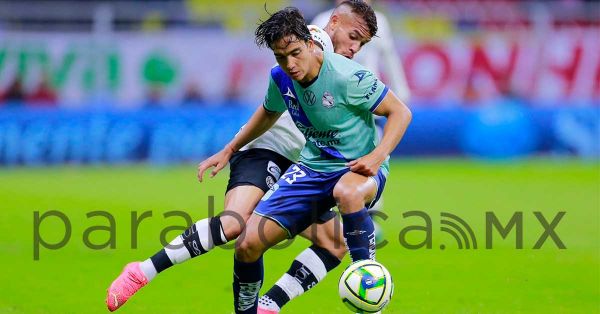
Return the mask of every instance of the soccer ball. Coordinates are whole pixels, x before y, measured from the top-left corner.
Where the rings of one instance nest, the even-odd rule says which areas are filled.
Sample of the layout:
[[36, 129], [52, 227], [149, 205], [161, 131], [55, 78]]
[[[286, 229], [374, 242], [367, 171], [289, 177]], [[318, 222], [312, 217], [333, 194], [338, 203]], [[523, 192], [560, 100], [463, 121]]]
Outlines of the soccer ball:
[[381, 264], [372, 260], [363, 260], [351, 264], [343, 273], [339, 281], [339, 294], [343, 302], [349, 309], [355, 313], [375, 313], [382, 310], [389, 302], [393, 294], [393, 283], [392, 278], [388, 270]]

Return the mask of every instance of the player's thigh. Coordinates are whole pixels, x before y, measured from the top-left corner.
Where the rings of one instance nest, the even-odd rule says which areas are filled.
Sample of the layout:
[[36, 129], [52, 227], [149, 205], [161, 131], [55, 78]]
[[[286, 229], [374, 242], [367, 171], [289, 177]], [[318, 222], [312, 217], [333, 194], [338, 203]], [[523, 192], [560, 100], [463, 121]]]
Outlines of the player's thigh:
[[267, 149], [252, 148], [247, 150], [236, 152], [230, 160], [230, 174], [225, 201], [225, 212], [220, 215], [224, 231], [228, 239], [232, 239], [238, 236], [243, 229], [246, 221], [250, 216], [258, 203], [263, 196], [275, 183], [279, 179], [282, 169], [286, 169], [292, 163], [288, 159], [277, 153]]
[[287, 231], [274, 221], [268, 218], [253, 213], [248, 220], [245, 229], [236, 242], [236, 257], [240, 260], [246, 262], [251, 262], [256, 260], [269, 248], [286, 239], [288, 235]]
[[[333, 195], [337, 203], [343, 207], [339, 210], [349, 210], [352, 212], [361, 208], [367, 203], [369, 203], [377, 196], [378, 185], [375, 179], [371, 177], [367, 177], [353, 172], [347, 172], [339, 179], [334, 188]], [[360, 207], [358, 208], [347, 208], [348, 206], [353, 207]]]
[[324, 222], [318, 223], [314, 223], [302, 232], [301, 236], [307, 239], [316, 245], [329, 251], [333, 255], [341, 260], [344, 256], [346, 252], [346, 248], [343, 236], [342, 227], [338, 217], [337, 216]]
[[226, 192], [224, 212], [219, 215], [222, 226], [227, 239], [231, 239], [235, 238], [240, 234], [244, 227], [246, 222], [252, 213], [257, 204], [264, 195], [263, 190], [255, 186], [249, 185], [240, 185]]

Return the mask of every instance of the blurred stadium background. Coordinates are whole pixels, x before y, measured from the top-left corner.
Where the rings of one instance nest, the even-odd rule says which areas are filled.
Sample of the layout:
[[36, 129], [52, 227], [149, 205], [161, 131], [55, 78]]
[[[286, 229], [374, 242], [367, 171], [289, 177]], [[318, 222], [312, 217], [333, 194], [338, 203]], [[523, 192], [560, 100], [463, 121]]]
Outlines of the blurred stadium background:
[[[270, 51], [254, 46], [253, 30], [265, 13], [290, 5], [299, 7], [309, 21], [318, 13], [332, 7], [332, 0], [272, 0], [58, 1], [0, 1], [0, 252], [6, 257], [0, 280], [15, 283], [0, 296], [0, 313], [103, 312], [104, 290], [126, 261], [145, 258], [159, 248], [158, 235], [168, 222], [160, 218], [165, 211], [182, 208], [196, 219], [206, 216], [206, 198], [214, 194], [219, 210], [227, 174], [201, 187], [195, 182], [195, 163], [218, 150], [234, 135], [264, 97], [269, 69], [275, 61]], [[391, 218], [382, 224], [395, 246], [378, 254], [396, 278], [396, 295], [389, 312], [418, 313], [442, 312], [457, 313], [600, 313], [600, 2], [592, 1], [377, 0], [374, 7], [388, 16], [394, 36], [394, 43], [410, 87], [413, 122], [393, 156], [391, 181], [386, 190], [386, 211]], [[515, 250], [510, 236], [496, 250], [465, 253], [455, 248], [411, 251], [399, 247], [396, 235], [406, 225], [401, 212], [422, 209], [435, 219], [440, 212], [452, 210], [473, 222], [475, 231], [484, 236], [485, 211], [496, 210], [505, 224], [515, 211], [524, 211], [525, 223], [537, 226], [525, 234], [526, 251]], [[219, 251], [199, 262], [190, 262], [160, 280], [121, 311], [229, 313], [231, 251]], [[44, 252], [37, 263], [31, 259], [32, 211], [62, 210], [73, 221], [73, 239], [64, 249]], [[102, 209], [113, 213], [118, 223], [117, 249], [88, 250], [79, 238], [86, 227], [107, 222], [86, 220], [85, 212]], [[288, 309], [292, 313], [344, 313], [343, 307], [336, 297], [337, 273]], [[530, 249], [541, 231], [532, 211], [543, 211], [549, 220], [559, 211], [568, 212], [558, 230], [568, 249], [559, 251], [550, 241], [541, 251]], [[273, 283], [305, 243], [297, 243], [289, 249], [273, 253], [265, 285]], [[135, 251], [129, 244], [129, 213], [152, 209], [156, 218], [139, 232], [140, 245]], [[41, 230], [50, 242], [59, 242], [64, 231], [60, 220], [47, 223]], [[435, 243], [450, 243], [447, 238], [435, 236]]]

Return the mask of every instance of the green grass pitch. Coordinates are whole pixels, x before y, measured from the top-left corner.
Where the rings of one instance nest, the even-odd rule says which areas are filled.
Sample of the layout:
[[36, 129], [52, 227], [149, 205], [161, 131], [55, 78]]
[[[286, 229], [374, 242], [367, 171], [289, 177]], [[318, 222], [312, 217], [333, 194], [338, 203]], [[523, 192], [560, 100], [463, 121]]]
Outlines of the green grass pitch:
[[[596, 162], [537, 160], [516, 161], [509, 163], [488, 163], [459, 160], [403, 160], [393, 162], [385, 193], [385, 213], [390, 217], [382, 223], [388, 245], [377, 252], [379, 261], [388, 267], [395, 280], [395, 295], [386, 313], [600, 313], [600, 165]], [[160, 248], [160, 233], [168, 227], [183, 227], [186, 223], [182, 217], [163, 217], [164, 213], [177, 210], [189, 213], [194, 220], [207, 217], [208, 195], [214, 195], [217, 211], [222, 207], [227, 171], [202, 184], [197, 183], [195, 165], [158, 168], [136, 165], [111, 167], [68, 167], [0, 169], [0, 241], [1, 271], [0, 313], [107, 313], [104, 302], [106, 288], [128, 261], [145, 259]], [[131, 299], [119, 312], [124, 313], [231, 313], [232, 250], [216, 249], [210, 253], [166, 271]], [[342, 264], [314, 289], [289, 304], [282, 313], [349, 313], [337, 295], [337, 280], [349, 261], [347, 257]], [[51, 210], [61, 211], [67, 216], [72, 227], [71, 239], [63, 248], [52, 250], [40, 247], [39, 260], [34, 261], [34, 212], [44, 213]], [[402, 217], [408, 211], [423, 211], [432, 219], [432, 249], [408, 249], [399, 243], [398, 235], [406, 226], [423, 225], [423, 219], [416, 217]], [[116, 248], [99, 250], [88, 249], [83, 240], [84, 232], [94, 226], [108, 226], [107, 218], [85, 216], [91, 211], [107, 211], [114, 216], [116, 227]], [[268, 252], [265, 257], [266, 274], [262, 293], [286, 270], [294, 257], [309, 244], [299, 238], [287, 249]], [[493, 230], [493, 248], [486, 250], [486, 212], [492, 211], [504, 226], [515, 212], [522, 212], [523, 249], [515, 249], [515, 228], [504, 240]], [[478, 244], [478, 249], [458, 249], [454, 236], [441, 231], [440, 212], [452, 213], [464, 219], [472, 228]], [[558, 249], [550, 236], [540, 249], [532, 249], [544, 229], [534, 214], [539, 211], [550, 223], [559, 211], [567, 212], [554, 230], [567, 249]], [[41, 238], [50, 243], [59, 242], [64, 234], [63, 224], [58, 218], [49, 218], [40, 225]], [[153, 216], [140, 222], [137, 234], [137, 248], [132, 248], [131, 211], [151, 211]], [[90, 233], [91, 243], [103, 243], [109, 238], [109, 232], [96, 230]], [[423, 241], [423, 232], [407, 232], [409, 244]], [[175, 237], [180, 230], [166, 230], [168, 239]]]

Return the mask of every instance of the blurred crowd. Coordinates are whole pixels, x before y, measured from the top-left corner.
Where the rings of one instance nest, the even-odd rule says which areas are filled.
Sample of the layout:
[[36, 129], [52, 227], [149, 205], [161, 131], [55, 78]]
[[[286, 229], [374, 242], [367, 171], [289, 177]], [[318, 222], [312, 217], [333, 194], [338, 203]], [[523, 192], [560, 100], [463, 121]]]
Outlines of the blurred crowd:
[[[226, 33], [231, 38], [250, 37], [257, 20], [269, 9], [292, 5], [299, 7], [309, 22], [320, 13], [333, 7], [335, 0], [273, 0], [265, 4], [265, 0], [225, 1], [201, 0], [169, 0], [59, 1], [24, 0], [20, 1], [0, 1], [0, 107], [17, 106], [61, 106], [65, 98], [65, 84], [56, 82], [54, 75], [41, 74], [36, 82], [32, 82], [21, 63], [11, 69], [2, 65], [3, 58], [2, 43], [8, 37], [1, 34], [44, 33], [52, 34], [78, 32], [89, 33], [90, 38], [103, 40], [118, 32], [141, 33], [155, 33], [167, 29], [182, 32], [207, 30]], [[489, 30], [508, 29], [515, 32], [525, 29], [540, 33], [546, 28], [577, 27], [600, 29], [600, 2], [596, 0], [531, 0], [527, 1], [503, 0], [378, 0], [373, 3], [374, 7], [388, 17], [389, 25], [397, 48], [407, 38], [423, 42], [434, 41], [443, 42], [451, 38], [450, 33], [470, 34], [475, 30]], [[177, 82], [178, 91], [175, 97], [171, 86], [161, 81], [153, 82], [144, 78], [142, 107], [187, 106], [204, 106], [215, 101], [214, 86], [207, 86], [206, 81], [186, 77]], [[226, 78], [220, 84], [225, 87], [219, 99], [223, 104], [236, 105], [248, 101], [248, 87], [243, 83], [248, 81], [246, 60], [229, 58], [230, 62], [222, 71]], [[469, 72], [461, 99], [475, 103], [485, 97], [487, 80]], [[500, 73], [493, 73], [499, 94], [508, 97], [522, 97], [523, 92], [514, 89], [514, 82]], [[483, 55], [476, 66], [492, 69], [496, 60], [489, 61]], [[165, 69], [165, 63], [152, 63], [157, 69], [143, 76], [151, 76]], [[429, 68], [424, 67], [420, 75], [428, 79]], [[407, 60], [401, 60], [397, 53], [398, 69]], [[413, 72], [407, 82], [418, 80]], [[393, 76], [383, 74], [382, 78], [393, 81]], [[557, 70], [566, 72], [570, 71], [568, 65]], [[57, 62], [65, 62], [63, 56]], [[168, 71], [173, 70], [166, 64]]]
[[4, 90], [0, 90], [0, 109], [2, 105], [11, 106], [31, 106], [36, 107], [40, 106], [47, 107], [52, 107], [57, 106], [58, 96], [57, 98], [57, 93], [47, 78], [48, 77], [43, 77], [33, 89], [27, 90], [24, 85], [20, 76], [16, 76]]

